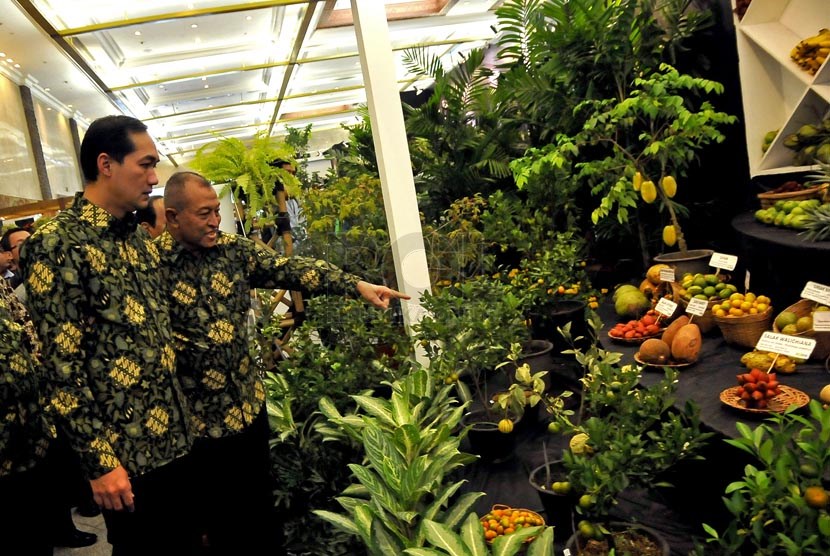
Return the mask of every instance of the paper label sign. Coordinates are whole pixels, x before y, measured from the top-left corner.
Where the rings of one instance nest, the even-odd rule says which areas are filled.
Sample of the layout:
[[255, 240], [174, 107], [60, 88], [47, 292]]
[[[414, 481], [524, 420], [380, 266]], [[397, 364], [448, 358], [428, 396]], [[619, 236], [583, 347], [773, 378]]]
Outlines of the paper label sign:
[[666, 282], [675, 282], [675, 272], [673, 268], [665, 268], [660, 270], [659, 275], [659, 280]]
[[801, 294], [801, 297], [807, 299], [826, 305], [830, 306], [830, 287], [816, 282], [808, 281], [805, 286]]
[[814, 331], [819, 332], [826, 332], [830, 331], [830, 311], [817, 311], [813, 313], [813, 327]]
[[816, 340], [812, 338], [801, 337], [775, 333], [767, 331], [763, 333], [756, 346], [756, 350], [781, 354], [800, 359], [808, 359], [816, 345]]
[[695, 298], [690, 299], [686, 309], [686, 312], [693, 315], [702, 317], [708, 307], [708, 301], [703, 299]]
[[655, 310], [659, 313], [667, 317], [671, 317], [674, 313], [677, 307], [677, 303], [674, 302], [667, 298], [663, 298], [656, 304]]
[[735, 269], [738, 260], [737, 256], [724, 254], [715, 252], [710, 259], [709, 266], [731, 271]]

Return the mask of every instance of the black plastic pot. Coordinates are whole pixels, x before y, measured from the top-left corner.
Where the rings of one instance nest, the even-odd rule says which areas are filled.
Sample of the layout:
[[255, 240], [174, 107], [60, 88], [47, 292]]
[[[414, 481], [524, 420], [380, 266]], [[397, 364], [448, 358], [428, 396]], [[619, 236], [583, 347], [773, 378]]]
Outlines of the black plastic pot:
[[571, 338], [584, 337], [579, 341], [575, 342], [576, 346], [582, 349], [586, 349], [590, 346], [589, 333], [586, 317], [586, 303], [581, 300], [562, 300], [556, 302], [550, 307], [543, 310], [531, 311], [529, 315], [531, 323], [532, 337], [547, 340], [553, 344], [552, 355], [559, 356], [563, 350], [571, 349], [571, 345], [564, 340], [558, 329], [571, 322]]
[[467, 436], [471, 452], [479, 456], [482, 462], [491, 463], [500, 463], [508, 460], [514, 456], [516, 432], [503, 433], [498, 430], [498, 422], [484, 410], [474, 410], [462, 417], [462, 424], [470, 427]]
[[[572, 514], [576, 502], [573, 495], [568, 495], [554, 493], [551, 488], [553, 482], [566, 480], [567, 472], [559, 459], [548, 464], [544, 464], [532, 470], [529, 477], [529, 483], [536, 490], [543, 507], [547, 524], [555, 527], [554, 534], [557, 539], [574, 534]], [[548, 474], [548, 466], [550, 466], [550, 471]]]
[[[639, 524], [623, 522], [612, 522], [607, 525], [612, 532], [631, 530], [648, 537], [656, 543], [662, 555], [663, 556], [670, 556], [671, 552], [670, 546], [664, 537], [657, 531], [649, 527]], [[573, 533], [566, 543], [565, 549], [570, 551], [572, 556], [578, 556], [580, 553], [577, 542], [579, 535], [578, 533]]]
[[[530, 368], [531, 375], [543, 371], [549, 371], [549, 374], [544, 377], [545, 386], [545, 391], [549, 390], [551, 385], [551, 380], [550, 371], [552, 371], [554, 366], [553, 355], [552, 353], [554, 346], [551, 341], [544, 339], [532, 339], [522, 345], [522, 352], [517, 362], [518, 365], [528, 364]], [[511, 384], [515, 380], [514, 376], [515, 370], [510, 370], [510, 380]]]
[[675, 269], [675, 276], [678, 281], [683, 274], [688, 272], [693, 274], [700, 273], [709, 273], [713, 269], [708, 265], [714, 250], [706, 249], [697, 249], [684, 252], [679, 251], [675, 252], [665, 253], [655, 256], [653, 260], [657, 263], [667, 264]]

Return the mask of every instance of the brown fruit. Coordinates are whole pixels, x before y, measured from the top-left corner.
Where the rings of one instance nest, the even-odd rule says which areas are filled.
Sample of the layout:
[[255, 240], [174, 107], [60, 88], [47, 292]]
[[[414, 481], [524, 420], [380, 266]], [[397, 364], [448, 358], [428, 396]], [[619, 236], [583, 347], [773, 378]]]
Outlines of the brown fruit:
[[689, 323], [689, 317], [684, 314], [679, 317], [672, 322], [664, 331], [662, 336], [662, 340], [670, 347], [674, 338], [679, 329]]
[[671, 355], [676, 361], [689, 363], [697, 361], [702, 342], [702, 337], [698, 325], [691, 323], [681, 327], [673, 338], [671, 346]]
[[662, 339], [652, 338], [647, 340], [640, 346], [639, 355], [640, 360], [645, 363], [654, 364], [668, 364], [670, 359], [671, 349]]

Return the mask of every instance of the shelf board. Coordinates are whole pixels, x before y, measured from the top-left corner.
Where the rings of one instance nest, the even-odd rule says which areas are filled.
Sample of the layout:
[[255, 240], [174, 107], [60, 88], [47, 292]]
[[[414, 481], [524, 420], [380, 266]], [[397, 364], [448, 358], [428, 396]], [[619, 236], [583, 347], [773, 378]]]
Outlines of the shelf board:
[[742, 26], [741, 31], [754, 43], [766, 52], [807, 86], [813, 82], [813, 76], [800, 68], [790, 57], [790, 52], [798, 43], [802, 39], [790, 29], [778, 22]]

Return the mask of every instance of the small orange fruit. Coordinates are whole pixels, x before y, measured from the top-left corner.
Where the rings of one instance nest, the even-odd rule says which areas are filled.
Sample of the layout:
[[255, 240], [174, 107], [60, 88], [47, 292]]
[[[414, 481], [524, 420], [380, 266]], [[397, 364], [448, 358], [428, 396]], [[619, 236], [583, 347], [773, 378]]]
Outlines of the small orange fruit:
[[498, 424], [498, 428], [501, 433], [507, 434], [513, 431], [514, 425], [512, 420], [506, 418], [501, 420]]
[[814, 485], [805, 489], [804, 498], [808, 506], [818, 509], [825, 508], [830, 502], [830, 496], [824, 488], [820, 486]]

